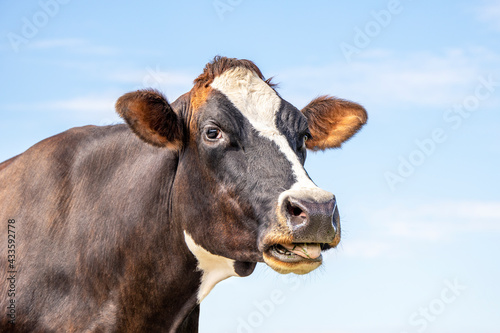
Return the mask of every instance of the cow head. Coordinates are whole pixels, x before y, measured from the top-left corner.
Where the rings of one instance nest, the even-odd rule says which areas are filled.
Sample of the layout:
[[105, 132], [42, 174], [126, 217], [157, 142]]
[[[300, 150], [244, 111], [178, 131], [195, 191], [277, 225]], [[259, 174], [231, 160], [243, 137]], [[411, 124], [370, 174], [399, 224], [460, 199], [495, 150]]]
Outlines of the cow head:
[[322, 262], [321, 252], [336, 246], [340, 240], [340, 224], [335, 195], [317, 187], [311, 180], [303, 167], [307, 150], [321, 150], [338, 147], [356, 133], [368, 120], [364, 108], [355, 103], [327, 96], [316, 98], [300, 111], [279, 96], [270, 82], [265, 80], [259, 69], [251, 61], [216, 57], [196, 80], [193, 89], [170, 105], [158, 91], [145, 90], [128, 93], [117, 101], [117, 111], [140, 138], [153, 145], [166, 148], [170, 153], [175, 150], [179, 160], [172, 191], [171, 203], [174, 225], [181, 229], [191, 250], [195, 247], [200, 251], [218, 257], [232, 259], [237, 274], [246, 275], [252, 271], [256, 262], [263, 261], [278, 272], [304, 274], [318, 267]]

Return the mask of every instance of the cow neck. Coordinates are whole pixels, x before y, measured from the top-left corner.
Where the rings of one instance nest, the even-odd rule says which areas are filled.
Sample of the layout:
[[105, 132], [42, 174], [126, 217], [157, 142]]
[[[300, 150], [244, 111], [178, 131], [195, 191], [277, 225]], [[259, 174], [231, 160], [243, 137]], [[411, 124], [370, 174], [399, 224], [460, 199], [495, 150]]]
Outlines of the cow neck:
[[[186, 332], [190, 331], [189, 327], [195, 323], [197, 328], [199, 314], [195, 310], [199, 304], [197, 292], [202, 275], [197, 270], [197, 264], [185, 244], [183, 244], [183, 234], [177, 231], [170, 232], [170, 238], [165, 241], [171, 248], [169, 253], [159, 253], [158, 256], [168, 256], [169, 260], [167, 267], [167, 271], [158, 271], [155, 273], [161, 275], [158, 280], [157, 288], [163, 292], [159, 296], [163, 301], [160, 300], [158, 304], [164, 304], [161, 315], [169, 328], [169, 332]], [[151, 327], [152, 331], [156, 330], [159, 327]], [[157, 320], [161, 321], [162, 317]]]

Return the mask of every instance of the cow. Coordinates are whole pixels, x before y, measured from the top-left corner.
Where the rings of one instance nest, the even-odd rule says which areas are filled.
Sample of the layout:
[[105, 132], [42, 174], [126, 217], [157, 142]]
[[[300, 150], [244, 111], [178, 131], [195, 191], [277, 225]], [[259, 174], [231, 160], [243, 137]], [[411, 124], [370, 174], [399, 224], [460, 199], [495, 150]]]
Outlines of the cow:
[[259, 261], [280, 273], [306, 274], [322, 264], [321, 252], [336, 247], [340, 240], [340, 221], [335, 195], [314, 185], [304, 168], [306, 152], [337, 148], [356, 133], [367, 121], [367, 113], [360, 104], [328, 96], [317, 97], [300, 111], [279, 95], [274, 84], [266, 78], [252, 61], [218, 56], [207, 64], [190, 91], [171, 103], [157, 90], [145, 89], [124, 94], [116, 101], [116, 111], [125, 120], [122, 124], [73, 128], [37, 143], [25, 152], [0, 164], [0, 219], [4, 236], [1, 245], [0, 331], [21, 332], [198, 332], [200, 304], [217, 283], [229, 277], [250, 275]]

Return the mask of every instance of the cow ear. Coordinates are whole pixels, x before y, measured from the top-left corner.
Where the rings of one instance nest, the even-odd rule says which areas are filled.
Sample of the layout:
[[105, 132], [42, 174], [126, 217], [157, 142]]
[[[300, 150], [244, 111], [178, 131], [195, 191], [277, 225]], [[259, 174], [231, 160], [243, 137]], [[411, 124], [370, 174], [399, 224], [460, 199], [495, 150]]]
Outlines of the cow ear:
[[181, 145], [183, 138], [183, 131], [182, 122], [180, 118], [174, 111], [164, 96], [158, 91], [151, 89], [146, 89], [128, 93], [120, 97], [116, 103], [116, 111], [126, 122], [136, 135], [146, 142], [155, 146], [162, 147], [177, 148]]
[[367, 121], [367, 114], [364, 108], [359, 104], [345, 100], [327, 96], [322, 96], [315, 99], [302, 109], [303, 113], [307, 118], [312, 138], [306, 141], [306, 147], [311, 150], [323, 150], [329, 148], [338, 148], [344, 142], [351, 138]]

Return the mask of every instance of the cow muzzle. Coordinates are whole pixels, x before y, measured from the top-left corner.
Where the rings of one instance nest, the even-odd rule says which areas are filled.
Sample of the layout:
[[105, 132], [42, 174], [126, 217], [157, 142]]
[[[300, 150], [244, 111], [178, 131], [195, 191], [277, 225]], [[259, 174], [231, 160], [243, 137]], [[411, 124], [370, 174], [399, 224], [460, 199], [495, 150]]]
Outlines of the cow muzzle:
[[328, 192], [318, 188], [299, 188], [286, 191], [281, 194], [278, 201], [277, 213], [279, 218], [278, 224], [264, 239], [265, 249], [263, 257], [265, 262], [272, 268], [281, 273], [287, 273], [306, 274], [321, 265], [322, 259], [321, 251], [337, 246], [340, 240], [340, 221], [335, 196]]

